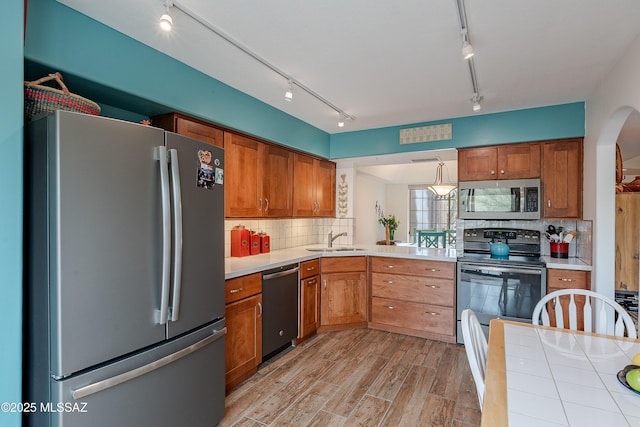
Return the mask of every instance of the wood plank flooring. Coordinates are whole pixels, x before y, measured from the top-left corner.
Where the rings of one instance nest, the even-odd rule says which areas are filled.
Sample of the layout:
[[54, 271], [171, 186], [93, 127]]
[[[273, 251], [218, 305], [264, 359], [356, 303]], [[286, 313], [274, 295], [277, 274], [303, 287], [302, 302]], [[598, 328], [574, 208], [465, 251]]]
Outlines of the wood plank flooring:
[[475, 388], [463, 347], [440, 342], [369, 329], [355, 329], [320, 334], [262, 365], [258, 373], [234, 389], [226, 398], [226, 414], [219, 426], [257, 427], [262, 426], [437, 426], [468, 427], [480, 425], [480, 412]]

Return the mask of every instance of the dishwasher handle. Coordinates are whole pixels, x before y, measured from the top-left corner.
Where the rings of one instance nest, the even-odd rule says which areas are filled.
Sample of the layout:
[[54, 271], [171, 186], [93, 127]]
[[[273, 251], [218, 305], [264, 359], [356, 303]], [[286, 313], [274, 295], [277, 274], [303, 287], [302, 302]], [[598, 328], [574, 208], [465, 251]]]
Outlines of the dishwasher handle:
[[297, 273], [299, 271], [299, 267], [295, 267], [295, 268], [287, 270], [263, 275], [263, 280], [266, 280], [278, 278], [290, 275], [291, 274]]

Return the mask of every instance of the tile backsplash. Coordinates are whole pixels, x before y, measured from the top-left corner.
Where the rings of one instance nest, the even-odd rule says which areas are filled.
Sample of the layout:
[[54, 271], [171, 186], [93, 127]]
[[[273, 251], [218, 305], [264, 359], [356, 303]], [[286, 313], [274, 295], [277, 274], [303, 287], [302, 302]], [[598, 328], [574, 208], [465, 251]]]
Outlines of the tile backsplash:
[[250, 230], [267, 233], [270, 237], [271, 251], [293, 247], [326, 243], [329, 232], [333, 231], [334, 235], [339, 233], [346, 232], [347, 236], [341, 236], [333, 243], [337, 246], [353, 244], [355, 232], [355, 218], [300, 218], [296, 219], [225, 220], [225, 257], [229, 257], [231, 252], [230, 243], [231, 231], [234, 226], [241, 224]]

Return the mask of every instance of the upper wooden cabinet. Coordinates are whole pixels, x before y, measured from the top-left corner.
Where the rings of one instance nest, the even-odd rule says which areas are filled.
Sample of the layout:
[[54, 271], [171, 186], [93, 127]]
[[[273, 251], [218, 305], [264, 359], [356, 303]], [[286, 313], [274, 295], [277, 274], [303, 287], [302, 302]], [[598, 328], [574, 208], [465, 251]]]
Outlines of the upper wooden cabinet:
[[294, 157], [293, 204], [293, 215], [297, 217], [312, 216], [320, 216], [331, 217], [335, 215], [336, 166], [334, 162], [322, 160], [298, 153], [297, 152]]
[[465, 181], [505, 179], [520, 179], [539, 178], [541, 167], [540, 143], [522, 143], [496, 146], [458, 149], [458, 181]]
[[542, 183], [543, 189], [542, 196], [543, 218], [582, 218], [583, 176], [583, 142], [582, 138], [569, 139], [550, 141], [542, 143], [543, 148], [542, 165]]
[[225, 132], [224, 140], [225, 156], [225, 211], [227, 217], [291, 217], [293, 211], [292, 202], [293, 152], [286, 149], [247, 137], [231, 133]]
[[157, 127], [189, 137], [218, 146], [223, 148], [223, 131], [206, 122], [177, 113], [168, 114], [152, 117], [152, 124]]

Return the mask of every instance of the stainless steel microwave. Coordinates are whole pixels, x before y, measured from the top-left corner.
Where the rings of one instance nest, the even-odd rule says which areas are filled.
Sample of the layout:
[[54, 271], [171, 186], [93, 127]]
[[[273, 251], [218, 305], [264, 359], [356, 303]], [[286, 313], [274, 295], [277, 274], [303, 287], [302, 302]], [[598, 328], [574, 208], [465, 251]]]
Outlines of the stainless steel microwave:
[[462, 219], [484, 219], [505, 220], [518, 219], [535, 220], [541, 218], [541, 192], [540, 179], [523, 179], [517, 180], [465, 181], [459, 183], [458, 208], [458, 217]]

